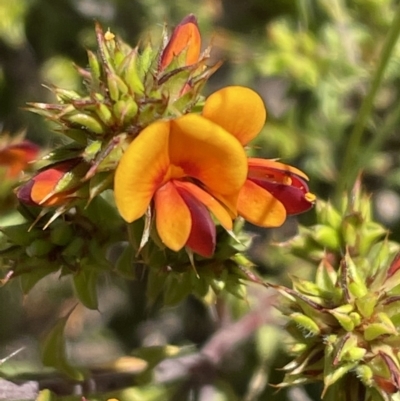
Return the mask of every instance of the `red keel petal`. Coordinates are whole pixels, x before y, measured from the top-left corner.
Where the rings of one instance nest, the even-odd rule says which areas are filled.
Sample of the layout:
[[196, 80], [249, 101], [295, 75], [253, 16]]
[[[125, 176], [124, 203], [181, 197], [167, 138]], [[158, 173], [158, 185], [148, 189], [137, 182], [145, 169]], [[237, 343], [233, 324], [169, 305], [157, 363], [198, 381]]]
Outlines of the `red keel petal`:
[[204, 257], [211, 257], [215, 251], [216, 239], [216, 229], [209, 212], [205, 206], [201, 203], [188, 191], [181, 187], [177, 187], [177, 189], [187, 205], [191, 213], [192, 225], [190, 234], [186, 244], [190, 248], [195, 252]]

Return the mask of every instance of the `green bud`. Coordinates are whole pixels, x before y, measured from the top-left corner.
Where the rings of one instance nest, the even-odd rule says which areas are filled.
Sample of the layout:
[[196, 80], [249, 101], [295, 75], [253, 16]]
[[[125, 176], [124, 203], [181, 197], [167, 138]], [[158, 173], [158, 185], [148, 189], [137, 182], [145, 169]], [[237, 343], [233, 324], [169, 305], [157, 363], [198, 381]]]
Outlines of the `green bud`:
[[109, 108], [103, 103], [99, 103], [96, 107], [96, 113], [102, 122], [106, 125], [112, 125], [113, 121], [113, 115]]
[[313, 282], [302, 279], [299, 278], [295, 276], [291, 276], [292, 285], [295, 290], [303, 294], [307, 294], [307, 295], [319, 297], [323, 296], [323, 291], [321, 291], [321, 288], [314, 283]]
[[353, 347], [355, 348], [348, 349], [347, 352], [343, 355], [342, 360], [345, 361], [360, 361], [365, 355], [367, 351], [366, 349], [358, 347]]
[[62, 255], [69, 258], [70, 257], [75, 259], [80, 257], [85, 244], [85, 242], [84, 238], [79, 237], [75, 237], [62, 252]]
[[371, 246], [386, 234], [387, 234], [387, 230], [382, 226], [378, 223], [371, 221], [365, 222], [365, 224], [360, 235], [359, 245], [360, 253], [363, 254], [367, 253], [370, 250]]
[[365, 282], [360, 273], [360, 267], [356, 265], [348, 253], [346, 253], [344, 261], [345, 263], [346, 275], [346, 279], [348, 283], [348, 288], [350, 292], [355, 298], [359, 298], [364, 296], [368, 294], [369, 290], [366, 285]]
[[353, 306], [348, 304], [339, 307], [335, 309], [329, 311], [336, 319], [339, 323], [345, 330], [349, 332], [353, 330], [355, 326], [353, 321], [351, 317], [349, 315], [352, 310]]
[[355, 300], [356, 305], [358, 310], [362, 315], [364, 318], [368, 318], [372, 316], [373, 313], [378, 300], [378, 294], [374, 293], [368, 293], [362, 297]]
[[62, 102], [68, 103], [72, 100], [79, 99], [80, 97], [80, 95], [76, 92], [71, 90], [67, 90], [60, 88], [57, 87], [53, 89], [53, 90], [58, 100]]
[[120, 72], [128, 86], [131, 94], [140, 94], [140, 95], [144, 94], [144, 84], [139, 76], [138, 69], [138, 54], [136, 48], [129, 53], [121, 64], [120, 68]]
[[125, 98], [127, 99], [122, 100], [118, 100], [113, 106], [113, 111], [116, 117], [120, 124], [123, 124], [128, 123], [136, 116], [138, 109], [137, 103], [130, 97]]
[[346, 245], [350, 247], [354, 247], [355, 246], [357, 242], [358, 232], [358, 227], [352, 224], [347, 220], [343, 221], [342, 230], [343, 240]]
[[105, 101], [105, 96], [101, 93], [100, 93], [97, 92], [92, 95], [95, 100], [96, 101], [98, 101], [95, 103], [101, 103]]
[[85, 160], [89, 162], [94, 159], [97, 154], [101, 149], [102, 142], [100, 140], [96, 140], [89, 143], [89, 145], [85, 148], [83, 156]]
[[50, 235], [50, 240], [53, 244], [61, 246], [65, 246], [72, 240], [73, 236], [73, 230], [70, 224], [64, 222], [60, 222], [62, 223], [55, 225], [55, 224], [51, 226]]
[[128, 94], [128, 88], [127, 86], [120, 77], [112, 73], [108, 73], [107, 76], [107, 82], [109, 94], [111, 99], [116, 102], [117, 101], [124, 95]]
[[101, 68], [100, 63], [97, 57], [93, 52], [89, 50], [87, 53], [88, 57], [88, 60], [92, 78], [93, 81], [96, 85], [97, 86], [101, 77]]
[[332, 310], [333, 311], [339, 313], [345, 314], [349, 314], [354, 311], [354, 306], [350, 304], [344, 304]]
[[116, 47], [114, 44], [114, 50], [113, 59], [116, 70], [118, 71], [120, 67], [126, 56], [124, 50], [126, 49], [122, 49], [121, 44], [120, 42], [116, 41], [113, 42], [118, 45]]
[[71, 123], [80, 125], [96, 134], [103, 134], [104, 132], [104, 128], [100, 121], [93, 117], [83, 113], [78, 113], [76, 114], [70, 115], [67, 117], [67, 121]]
[[340, 239], [339, 235], [337, 231], [331, 227], [326, 225], [317, 225], [313, 227], [312, 234], [312, 238], [324, 248], [327, 248], [332, 250], [336, 250], [340, 249]]
[[366, 341], [371, 341], [382, 335], [388, 334], [397, 335], [397, 330], [389, 317], [385, 313], [381, 312], [376, 315], [376, 322], [368, 324], [364, 330], [364, 337]]
[[320, 334], [320, 329], [318, 326], [312, 319], [305, 315], [301, 313], [293, 313], [289, 315], [291, 319], [303, 329], [304, 329], [310, 334], [314, 336]]
[[348, 362], [349, 361], [357, 361], [364, 357], [366, 350], [363, 348], [358, 347], [358, 339], [356, 335], [349, 333], [347, 333], [344, 337], [343, 336], [338, 344], [338, 351], [335, 357], [333, 363], [335, 367], [344, 361]]
[[372, 370], [368, 365], [363, 364], [358, 366], [357, 366], [355, 370], [357, 377], [360, 379], [362, 383], [368, 387], [372, 386], [373, 384], [373, 376], [374, 374]]
[[26, 247], [26, 254], [30, 257], [41, 257], [46, 255], [52, 250], [54, 246], [49, 240], [43, 239], [35, 239], [31, 244]]
[[333, 207], [331, 203], [322, 201], [319, 199], [315, 206], [316, 208], [316, 215], [317, 213], [319, 223], [324, 225], [329, 226], [336, 230], [339, 230], [342, 222], [342, 217], [337, 210]]
[[351, 312], [349, 315], [353, 322], [355, 327], [357, 327], [361, 324], [362, 320], [362, 318], [360, 314], [356, 312]]
[[331, 293], [336, 292], [337, 272], [329, 262], [324, 258], [319, 265], [317, 269], [315, 282], [318, 287], [327, 292]]
[[289, 352], [292, 354], [299, 354], [305, 351], [308, 345], [300, 343], [295, 343], [297, 344], [289, 345]]
[[155, 61], [155, 54], [151, 45], [149, 43], [141, 52], [138, 59], [137, 68], [138, 74], [141, 81], [143, 81], [151, 67], [153, 62]]

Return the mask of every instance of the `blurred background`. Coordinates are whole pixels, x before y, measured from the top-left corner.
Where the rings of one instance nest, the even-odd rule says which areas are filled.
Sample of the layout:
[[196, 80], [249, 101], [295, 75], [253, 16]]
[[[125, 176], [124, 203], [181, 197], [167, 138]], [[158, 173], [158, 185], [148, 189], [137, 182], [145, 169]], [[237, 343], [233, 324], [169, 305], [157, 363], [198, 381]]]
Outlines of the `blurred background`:
[[[278, 159], [304, 170], [310, 178], [310, 190], [325, 200], [333, 197], [345, 149], [361, 103], [368, 89], [398, 1], [382, 0], [130, 0], [0, 0], [0, 125], [2, 132], [14, 134], [25, 131], [28, 138], [46, 148], [51, 148], [65, 139], [52, 132], [51, 124], [40, 117], [24, 110], [27, 102], [55, 102], [47, 86], [56, 85], [67, 89], [80, 90], [82, 83], [73, 65], [87, 67], [86, 49], [95, 49], [94, 21], [98, 21], [133, 47], [141, 39], [156, 38], [166, 21], [171, 28], [190, 12], [197, 16], [204, 45], [213, 44], [212, 61], [223, 59], [225, 63], [208, 82], [207, 93], [227, 85], [246, 85], [260, 93], [269, 109], [268, 121], [261, 135], [250, 145], [249, 154]], [[69, 357], [77, 363], [89, 367], [130, 353], [135, 349], [146, 346], [164, 347], [168, 344], [188, 347], [191, 351], [199, 349], [222, 328], [262, 306], [264, 292], [250, 286], [246, 301], [227, 296], [220, 305], [210, 306], [192, 297], [174, 307], [162, 308], [146, 304], [143, 281], [128, 282], [109, 276], [100, 285], [100, 311], [90, 311], [80, 306], [76, 307], [67, 327]], [[266, 383], [278, 383], [283, 374], [276, 370], [287, 362], [284, 339], [277, 322], [249, 329], [242, 343], [224, 356], [210, 388], [200, 381], [191, 386], [200, 389], [194, 396], [186, 386], [177, 400], [317, 400], [320, 389], [314, 386], [279, 393]], [[400, 45], [396, 46], [368, 124], [362, 151], [355, 161], [363, 171], [363, 183], [372, 194], [377, 218], [391, 230], [394, 238], [400, 241], [400, 124]], [[58, 317], [67, 314], [76, 303], [69, 281], [55, 276], [36, 285], [28, 297], [23, 297], [17, 282], [0, 289], [0, 360], [22, 346], [23, 350], [0, 367], [3, 374], [35, 376], [40, 370], [37, 341]], [[259, 266], [257, 271], [269, 280], [288, 284], [288, 272], [307, 276], [310, 269], [271, 244], [296, 234], [298, 219], [292, 218], [280, 230], [260, 231], [248, 226], [255, 236], [250, 258]], [[312, 211], [300, 218], [301, 224], [310, 225], [315, 217]], [[161, 384], [157, 389], [160, 399], [170, 399], [161, 392], [169, 388]], [[276, 313], [268, 305], [262, 312], [273, 317]]]

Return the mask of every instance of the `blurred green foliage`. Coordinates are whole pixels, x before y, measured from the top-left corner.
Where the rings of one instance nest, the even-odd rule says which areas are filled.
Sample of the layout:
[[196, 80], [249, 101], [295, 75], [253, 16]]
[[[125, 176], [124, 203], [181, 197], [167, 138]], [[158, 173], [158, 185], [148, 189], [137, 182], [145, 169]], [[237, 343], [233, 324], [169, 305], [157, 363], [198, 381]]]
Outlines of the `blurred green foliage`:
[[[229, 84], [244, 85], [254, 88], [263, 96], [269, 111], [269, 118], [262, 135], [250, 148], [252, 153], [283, 160], [300, 168], [309, 175], [311, 189], [320, 199], [332, 198], [352, 128], [363, 98], [368, 91], [398, 0], [248, 0], [181, 0], [173, 2], [154, 0], [13, 0], [0, 0], [0, 123], [4, 131], [16, 132], [26, 129], [28, 137], [44, 146], [52, 146], [63, 140], [51, 131], [51, 124], [23, 110], [27, 102], [53, 101], [51, 93], [41, 85], [56, 85], [77, 91], [82, 85], [72, 63], [86, 67], [86, 49], [95, 47], [94, 20], [98, 20], [133, 46], [140, 38], [161, 30], [164, 21], [173, 26], [189, 13], [196, 14], [206, 44], [213, 43], [215, 60], [224, 59], [225, 63], [210, 81], [208, 92]], [[263, 300], [260, 290], [250, 287], [247, 303], [229, 296], [212, 307], [192, 297], [174, 307], [159, 309], [157, 304], [147, 306], [143, 283], [108, 277], [99, 288], [100, 299], [99, 312], [76, 307], [65, 329], [73, 361], [90, 368], [92, 362], [116, 358], [137, 348], [153, 345], [159, 347], [151, 357], [139, 355], [149, 362], [165, 358], [168, 343], [180, 346], [178, 356], [183, 358], [185, 347], [200, 349], [223, 325], [243, 317]], [[157, 386], [131, 379], [136, 387], [114, 392], [112, 386], [100, 389], [99, 401], [116, 396], [122, 401], [171, 399], [180, 400], [297, 400], [306, 394], [296, 395], [285, 390], [278, 393], [266, 383], [278, 383], [283, 375], [275, 369], [283, 366], [286, 359], [281, 331], [274, 323], [254, 329], [240, 346], [227, 353], [216, 371], [170, 382], [161, 378]], [[373, 193], [377, 218], [392, 229], [393, 239], [400, 240], [400, 123], [400, 44], [397, 43], [367, 125], [363, 142], [354, 162], [362, 168], [364, 185]], [[24, 306], [21, 293], [15, 284], [0, 289], [0, 360], [20, 346], [25, 350], [0, 366], [0, 372], [8, 377], [28, 373], [34, 376], [41, 368], [36, 350], [37, 340], [52, 323], [72, 309], [76, 302], [69, 282], [56, 276], [35, 286]], [[251, 255], [260, 264], [258, 271], [271, 281], [287, 282], [287, 271], [307, 275], [311, 268], [283, 255], [280, 249], [269, 247], [271, 239], [285, 239], [296, 231], [293, 219], [281, 229], [259, 233]], [[319, 399], [318, 388], [310, 386], [305, 390], [313, 400]], [[311, 212], [301, 220], [308, 224], [314, 220]], [[58, 399], [42, 392], [42, 400]], [[82, 400], [79, 396], [61, 399]], [[275, 314], [268, 306], [265, 314]]]

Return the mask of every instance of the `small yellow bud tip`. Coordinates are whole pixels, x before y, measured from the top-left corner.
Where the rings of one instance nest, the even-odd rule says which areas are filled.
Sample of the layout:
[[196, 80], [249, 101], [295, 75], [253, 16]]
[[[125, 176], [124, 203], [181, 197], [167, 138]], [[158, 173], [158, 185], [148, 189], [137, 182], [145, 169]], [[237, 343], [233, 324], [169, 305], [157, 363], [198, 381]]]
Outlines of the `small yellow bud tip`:
[[314, 202], [316, 200], [316, 196], [313, 194], [309, 192], [305, 194], [305, 199], [310, 202]]
[[115, 37], [115, 35], [109, 30], [104, 34], [104, 38], [106, 41], [110, 41], [114, 39]]

